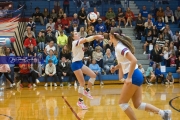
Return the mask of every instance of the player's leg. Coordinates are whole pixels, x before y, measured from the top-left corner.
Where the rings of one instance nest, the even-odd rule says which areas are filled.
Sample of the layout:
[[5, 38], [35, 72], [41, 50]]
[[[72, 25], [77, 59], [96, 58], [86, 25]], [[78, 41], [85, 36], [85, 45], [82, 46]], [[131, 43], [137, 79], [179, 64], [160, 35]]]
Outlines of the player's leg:
[[133, 103], [135, 108], [141, 110], [149, 111], [160, 115], [164, 120], [170, 120], [171, 115], [171, 111], [169, 110], [164, 110], [164, 111], [150, 104], [144, 103], [142, 101], [142, 90], [141, 86], [139, 87], [138, 88], [135, 92], [135, 93], [132, 98]]

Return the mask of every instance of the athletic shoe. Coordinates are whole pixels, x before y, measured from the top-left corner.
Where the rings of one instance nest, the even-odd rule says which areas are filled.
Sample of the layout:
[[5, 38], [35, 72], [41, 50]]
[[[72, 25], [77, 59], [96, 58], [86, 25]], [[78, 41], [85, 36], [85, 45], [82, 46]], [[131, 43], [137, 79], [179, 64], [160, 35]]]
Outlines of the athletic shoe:
[[13, 88], [13, 84], [10, 84], [10, 88]]
[[164, 114], [165, 113], [162, 119], [165, 120], [171, 120], [171, 116], [172, 112], [171, 110], [164, 110]]
[[75, 87], [77, 87], [77, 83], [75, 81], [74, 86]]
[[78, 101], [77, 104], [77, 106], [84, 110], [87, 110], [88, 109], [86, 105], [85, 105], [83, 101], [82, 102]]
[[88, 92], [85, 90], [84, 89], [84, 94], [82, 94], [90, 99], [94, 99], [93, 98], [90, 93], [90, 91]]
[[72, 84], [68, 83], [68, 87], [72, 86], [70, 85]]
[[143, 54], [146, 54], [146, 51], [144, 51]]
[[36, 84], [33, 84], [33, 87], [36, 87]]
[[60, 87], [63, 87], [63, 83], [62, 84], [61, 82]]
[[36, 81], [37, 84], [40, 83], [40, 82], [37, 78]]
[[47, 87], [48, 85], [48, 83], [44, 83], [46, 84], [43, 86]]
[[104, 84], [101, 80], [100, 85], [104, 85]]
[[30, 84], [28, 84], [28, 88], [32, 88], [32, 85]]
[[57, 85], [58, 84], [54, 83], [54, 87], [57, 87]]

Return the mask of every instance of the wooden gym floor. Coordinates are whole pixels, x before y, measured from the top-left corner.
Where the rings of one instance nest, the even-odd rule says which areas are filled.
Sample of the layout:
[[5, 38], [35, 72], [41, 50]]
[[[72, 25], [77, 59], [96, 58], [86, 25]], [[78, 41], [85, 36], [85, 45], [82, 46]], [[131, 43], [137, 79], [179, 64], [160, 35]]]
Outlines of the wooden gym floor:
[[[105, 85], [102, 87], [96, 84], [92, 89], [92, 94], [94, 97], [93, 101], [84, 97], [84, 102], [88, 105], [89, 109], [87, 110], [81, 110], [76, 106], [77, 98], [77, 88], [75, 89], [73, 85], [71, 88], [65, 87], [61, 88], [58, 86], [57, 88], [51, 87], [47, 87], [46, 89], [42, 86], [38, 87], [35, 89], [30, 89], [26, 88], [20, 89], [6, 89], [3, 91], [5, 92], [1, 91], [0, 104], [0, 120], [128, 120], [127, 116], [123, 112], [118, 105], [119, 96], [121, 91], [122, 85]], [[162, 109], [171, 109], [173, 113], [172, 116], [172, 120], [180, 120], [180, 83], [175, 84], [170, 86], [163, 85], [159, 85], [161, 84], [151, 86], [143, 85], [143, 102], [150, 103]], [[153, 113], [136, 110], [133, 108], [138, 120], [161, 120], [160, 116]], [[169, 104], [170, 100], [174, 98], [171, 102], [172, 108]], [[132, 102], [130, 100], [129, 104], [132, 106]], [[4, 92], [4, 98], [2, 94]]]

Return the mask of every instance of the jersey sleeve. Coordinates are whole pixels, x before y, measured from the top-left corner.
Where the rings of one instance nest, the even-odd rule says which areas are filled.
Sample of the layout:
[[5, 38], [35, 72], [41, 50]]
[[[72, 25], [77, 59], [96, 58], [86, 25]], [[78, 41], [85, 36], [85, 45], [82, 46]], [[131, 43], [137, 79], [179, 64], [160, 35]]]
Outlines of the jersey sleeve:
[[130, 52], [130, 51], [126, 46], [122, 45], [118, 47], [118, 51], [119, 51], [121, 55], [125, 57], [128, 52]]
[[81, 39], [73, 41], [73, 46], [79, 46], [80, 45], [80, 41], [84, 39], [85, 38], [81, 38]]

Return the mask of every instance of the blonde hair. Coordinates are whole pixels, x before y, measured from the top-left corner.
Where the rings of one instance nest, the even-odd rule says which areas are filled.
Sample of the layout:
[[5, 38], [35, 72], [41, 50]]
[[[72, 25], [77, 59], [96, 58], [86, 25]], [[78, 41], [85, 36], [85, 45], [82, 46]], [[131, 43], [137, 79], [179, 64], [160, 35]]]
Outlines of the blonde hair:
[[5, 55], [4, 52], [5, 54], [3, 47], [0, 47], [0, 56], [5, 56]]

